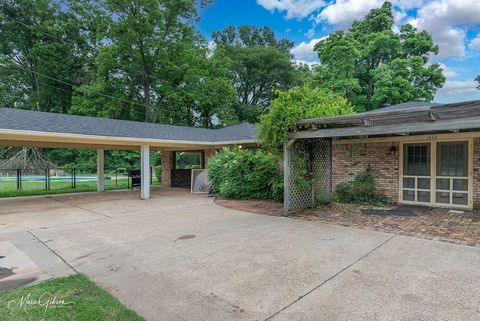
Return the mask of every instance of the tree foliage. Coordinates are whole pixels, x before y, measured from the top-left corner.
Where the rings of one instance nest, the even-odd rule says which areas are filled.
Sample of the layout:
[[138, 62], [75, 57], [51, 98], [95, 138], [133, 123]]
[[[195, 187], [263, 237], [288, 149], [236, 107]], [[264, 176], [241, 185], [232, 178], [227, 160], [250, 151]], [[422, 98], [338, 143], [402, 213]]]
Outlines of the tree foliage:
[[401, 27], [399, 33], [393, 31], [394, 20], [391, 3], [385, 2], [381, 8], [371, 10], [363, 20], [355, 21], [349, 31], [337, 31], [316, 44], [315, 49], [322, 63], [316, 70], [315, 82], [318, 86], [328, 88], [336, 92], [343, 93], [355, 106], [358, 111], [370, 110], [381, 107], [385, 104], [395, 104], [410, 101], [432, 101], [436, 92], [446, 81], [439, 64], [429, 64], [429, 56], [438, 53], [438, 46], [434, 45], [431, 36], [425, 31], [417, 31], [411, 24], [406, 24]]
[[297, 121], [306, 118], [325, 117], [350, 114], [354, 112], [353, 108], [349, 102], [340, 95], [326, 89], [314, 88], [308, 86], [304, 86], [300, 88], [295, 88], [288, 91], [279, 91], [278, 96], [273, 102], [269, 112], [261, 118], [260, 125], [260, 138], [263, 144], [268, 147], [274, 149], [279, 149], [284, 141], [287, 139], [288, 131], [293, 130]]
[[0, 102], [7, 107], [59, 112], [63, 113], [68, 112], [73, 91], [75, 85], [80, 83], [85, 75], [83, 67], [86, 63], [88, 48], [80, 33], [79, 22], [74, 14], [64, 11], [54, 2], [46, 0], [39, 0], [34, 2], [30, 0], [8, 0], [0, 2]]
[[267, 27], [260, 28], [252, 26], [242, 26], [238, 28], [230, 26], [222, 31], [215, 32], [211, 35], [216, 46], [215, 56], [229, 61], [228, 69], [230, 78], [237, 91], [238, 101], [236, 114], [240, 121], [257, 122], [260, 115], [267, 111], [277, 89], [289, 89], [299, 82], [298, 72], [291, 60], [290, 51], [294, 43], [286, 39], [276, 39], [272, 30]]

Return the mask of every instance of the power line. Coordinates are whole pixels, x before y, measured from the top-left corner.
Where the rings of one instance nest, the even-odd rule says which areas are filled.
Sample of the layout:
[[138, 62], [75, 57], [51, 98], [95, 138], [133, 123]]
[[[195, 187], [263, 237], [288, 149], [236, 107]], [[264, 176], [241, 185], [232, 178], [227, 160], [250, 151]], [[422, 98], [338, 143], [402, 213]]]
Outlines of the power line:
[[[43, 74], [35, 71], [31, 71], [31, 70], [22, 66], [15, 64], [12, 63], [13, 66], [20, 68], [24, 70], [38, 75], [57, 82], [70, 86], [78, 88], [81, 86], [68, 82], [49, 76]], [[113, 96], [106, 94], [101, 93], [96, 91], [92, 91], [93, 94], [96, 94], [107, 98], [114, 99], [118, 101], [124, 102], [139, 106], [143, 108], [145, 107], [143, 104], [128, 100], [123, 99]], [[51, 85], [44, 83], [43, 84], [43, 85], [65, 92], [70, 93], [70, 91], [66, 90], [66, 89]], [[184, 117], [187, 116], [183, 113], [170, 110], [169, 113], [178, 116]], [[124, 108], [126, 106], [119, 106], [120, 108]]]
[[[22, 66], [16, 64], [12, 64], [12, 65], [27, 71], [43, 77], [63, 84], [74, 87], [78, 88], [81, 86], [68, 82], [49, 76], [43, 74], [29, 69]], [[139, 103], [127, 100], [99, 92], [93, 92], [98, 95], [109, 98], [124, 102], [133, 104], [145, 107], [144, 105]]]
[[[76, 46], [79, 45], [75, 43], [68, 40], [63, 39], [59, 37], [55, 36], [50, 33], [49, 33], [31, 25], [25, 24], [25, 23], [18, 20], [13, 17], [10, 17], [12, 20], [26, 27], [31, 30], [35, 30], [40, 32], [43, 34], [48, 36], [53, 39], [70, 44], [71, 45]], [[176, 84], [168, 80], [162, 79], [159, 78], [148, 73], [146, 73], [146, 76], [166, 83], [173, 86], [178, 86], [178, 84]], [[139, 76], [143, 76], [140, 73]]]

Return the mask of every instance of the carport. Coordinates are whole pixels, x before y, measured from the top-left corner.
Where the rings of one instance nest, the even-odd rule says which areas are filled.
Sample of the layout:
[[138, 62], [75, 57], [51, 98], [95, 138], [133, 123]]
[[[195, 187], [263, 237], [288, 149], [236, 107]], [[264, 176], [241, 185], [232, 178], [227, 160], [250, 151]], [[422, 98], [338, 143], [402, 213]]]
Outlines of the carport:
[[218, 129], [209, 129], [158, 124], [61, 114], [6, 108], [0, 108], [0, 147], [72, 148], [79, 149], [97, 149], [97, 191], [104, 191], [104, 150], [131, 150], [140, 151], [141, 157], [141, 199], [150, 199], [150, 193], [150, 151], [161, 151], [162, 157], [162, 185], [171, 187], [171, 176], [175, 166], [172, 164], [174, 151], [201, 151], [203, 156], [203, 164], [219, 149], [226, 146], [247, 145], [256, 145], [257, 134], [255, 125], [246, 123]]

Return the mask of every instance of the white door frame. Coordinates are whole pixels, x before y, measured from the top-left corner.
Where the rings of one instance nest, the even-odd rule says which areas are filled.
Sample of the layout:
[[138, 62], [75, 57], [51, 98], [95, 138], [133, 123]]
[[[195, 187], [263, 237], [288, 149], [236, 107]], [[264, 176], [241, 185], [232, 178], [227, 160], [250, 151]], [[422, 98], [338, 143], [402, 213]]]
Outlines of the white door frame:
[[[408, 141], [400, 142], [399, 151], [399, 192], [398, 197], [399, 203], [415, 205], [425, 205], [438, 207], [457, 208], [466, 208], [470, 209], [473, 208], [473, 138], [453, 138], [437, 139], [433, 135], [426, 140], [416, 141]], [[464, 177], [468, 180], [468, 200], [467, 205], [436, 203], [436, 182], [437, 174], [436, 176], [437, 154], [437, 143], [444, 142], [464, 142], [468, 142], [468, 177]], [[403, 186], [404, 144], [416, 144], [418, 143], [430, 143], [430, 202], [425, 202], [403, 201], [403, 192], [404, 188]], [[415, 198], [417, 193], [417, 181], [415, 178]], [[444, 178], [451, 179], [456, 177], [442, 176], [438, 178]], [[450, 192], [450, 198], [452, 198], [452, 192]]]

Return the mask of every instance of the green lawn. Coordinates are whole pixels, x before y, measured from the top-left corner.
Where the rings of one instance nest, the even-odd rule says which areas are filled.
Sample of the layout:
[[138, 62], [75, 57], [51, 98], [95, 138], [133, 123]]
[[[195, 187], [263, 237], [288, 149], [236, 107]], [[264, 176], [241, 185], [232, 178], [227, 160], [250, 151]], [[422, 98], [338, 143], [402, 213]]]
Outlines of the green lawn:
[[18, 321], [29, 320], [61, 321], [65, 320], [100, 321], [139, 321], [144, 319], [137, 315], [137, 313], [125, 307], [115, 298], [107, 292], [98, 287], [85, 276], [80, 274], [67, 277], [48, 280], [38, 284], [2, 292], [0, 292], [0, 320]]
[[[50, 180], [50, 190], [45, 190], [45, 181], [22, 181], [22, 190], [18, 190], [15, 181], [0, 181], [0, 198], [8, 197], [57, 194], [66, 193], [84, 192], [95, 191], [97, 188], [96, 181], [77, 181], [75, 190], [71, 187], [71, 181], [66, 181]], [[128, 180], [126, 177], [119, 177], [118, 180], [113, 179], [109, 180], [105, 180], [105, 190], [125, 189], [129, 189]], [[152, 184], [155, 185], [159, 184], [158, 179], [153, 178]]]

